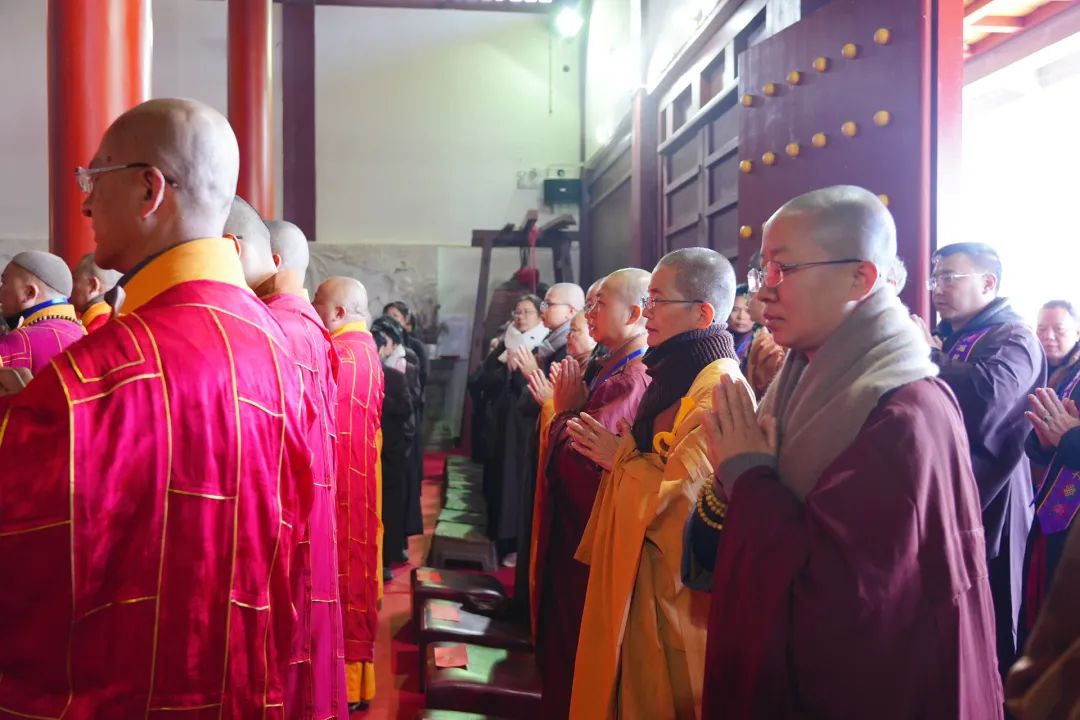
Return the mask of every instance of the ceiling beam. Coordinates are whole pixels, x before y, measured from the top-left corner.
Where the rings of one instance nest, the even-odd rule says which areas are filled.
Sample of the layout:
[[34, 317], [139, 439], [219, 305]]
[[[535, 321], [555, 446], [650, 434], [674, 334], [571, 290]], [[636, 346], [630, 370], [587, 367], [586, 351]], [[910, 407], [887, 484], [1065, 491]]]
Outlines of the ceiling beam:
[[965, 18], [965, 24], [968, 25], [975, 23], [984, 18], [992, 15], [993, 11], [993, 6], [997, 0], [976, 0], [967, 5], [964, 10]]
[[[970, 51], [966, 56], [969, 61], [1015, 39], [1031, 33], [1033, 29], [1069, 11], [1070, 17], [1080, 20], [1080, 0], [1053, 0], [1039, 7], [1023, 18], [1023, 27], [1021, 32], [992, 34], [970, 45]], [[982, 74], [975, 73], [971, 79]]]
[[973, 23], [967, 23], [970, 30], [976, 30], [992, 33], [1013, 33], [1022, 30], [1025, 26], [1025, 19], [1022, 17], [1000, 16], [988, 16], [978, 20]]
[[433, 9], [514, 12], [534, 14], [548, 14], [554, 5], [550, 0], [546, 2], [513, 0], [316, 0], [316, 5], [327, 6], [369, 7], [404, 9]]

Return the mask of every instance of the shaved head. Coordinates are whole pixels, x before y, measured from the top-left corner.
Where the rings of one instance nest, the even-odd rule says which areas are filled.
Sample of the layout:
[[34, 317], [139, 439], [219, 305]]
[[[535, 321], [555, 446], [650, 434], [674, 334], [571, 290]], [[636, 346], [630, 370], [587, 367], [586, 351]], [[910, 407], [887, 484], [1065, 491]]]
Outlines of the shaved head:
[[657, 265], [658, 270], [663, 267], [672, 268], [675, 272], [675, 287], [681, 295], [682, 299], [709, 303], [713, 307], [715, 317], [719, 319], [725, 318], [729, 315], [734, 302], [736, 283], [734, 270], [729, 261], [721, 254], [708, 248], [692, 247], [673, 251], [664, 256]]
[[221, 113], [198, 101], [182, 99], [158, 99], [144, 102], [121, 115], [106, 132], [90, 167], [135, 166], [93, 176], [93, 189], [83, 203], [83, 213], [91, 217], [97, 243], [96, 260], [102, 268], [127, 272], [144, 259], [190, 239], [219, 236], [228, 213], [238, 177], [239, 151], [231, 126]]
[[114, 270], [105, 270], [96, 264], [94, 253], [87, 253], [80, 261], [73, 274], [73, 288], [71, 294], [71, 301], [77, 311], [82, 313], [93, 303], [101, 301], [105, 293], [114, 287], [120, 281], [122, 274]]
[[240, 258], [247, 284], [254, 289], [263, 283], [276, 272], [270, 238], [270, 231], [253, 206], [239, 196], [235, 196], [229, 213], [224, 225], [224, 234], [235, 236], [240, 248]]
[[550, 304], [551, 302], [564, 303], [573, 307], [575, 311], [583, 308], [585, 301], [585, 295], [581, 287], [576, 284], [563, 282], [551, 285], [545, 296]]
[[326, 280], [317, 288], [313, 304], [326, 326], [331, 332], [350, 322], [369, 321], [368, 296], [365, 286], [359, 281], [351, 277], [336, 276]]
[[896, 255], [896, 225], [890, 212], [876, 195], [859, 186], [841, 185], [816, 190], [797, 197], [782, 206], [766, 224], [766, 230], [777, 221], [792, 219], [798, 220], [807, 234], [805, 238], [821, 247], [830, 259], [857, 259], [873, 262], [883, 277], [894, 266]]
[[[806, 193], [784, 204], [765, 225], [762, 241], [762, 259], [766, 265], [765, 279], [754, 298], [764, 304], [764, 318], [777, 343], [812, 357], [868, 296], [885, 287], [891, 271], [896, 280], [896, 226], [890, 213], [877, 196], [865, 189], [854, 186], [834, 186]], [[790, 270], [781, 270], [786, 266], [798, 266]]]
[[283, 220], [272, 220], [267, 223], [270, 234], [270, 242], [272, 251], [279, 259], [278, 270], [289, 270], [297, 274], [302, 278], [306, 273], [309, 262], [309, 248], [308, 241], [302, 230], [293, 223]]
[[648, 295], [648, 290], [651, 273], [639, 268], [622, 268], [611, 273], [601, 281], [604, 294], [613, 293], [629, 305], [641, 306], [641, 299]]
[[52, 297], [66, 297], [70, 295], [72, 287], [72, 274], [64, 260], [58, 256], [44, 251], [25, 251], [13, 256], [11, 263], [24, 271], [34, 278], [42, 287], [43, 291], [47, 293]]
[[44, 302], [69, 297], [72, 286], [72, 276], [65, 262], [58, 256], [43, 251], [27, 251], [15, 255], [0, 274], [0, 307], [4, 316], [11, 317]]

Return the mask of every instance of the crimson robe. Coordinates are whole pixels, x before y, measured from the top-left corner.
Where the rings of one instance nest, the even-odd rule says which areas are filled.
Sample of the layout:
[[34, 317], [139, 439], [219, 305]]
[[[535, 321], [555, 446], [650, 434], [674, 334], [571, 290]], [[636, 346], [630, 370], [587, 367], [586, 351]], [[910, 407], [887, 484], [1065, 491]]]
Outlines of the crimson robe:
[[76, 317], [73, 307], [68, 304], [59, 304], [44, 308], [27, 317], [19, 328], [0, 338], [0, 367], [27, 368], [36, 376], [54, 357], [85, 336], [85, 331]]
[[[602, 474], [601, 468], [574, 449], [566, 423], [578, 413], [561, 413], [552, 420], [548, 438], [548, 461], [545, 472], [538, 477], [536, 523], [537, 539], [533, 557], [535, 580], [531, 605], [534, 609], [537, 659], [543, 682], [542, 717], [555, 719], [568, 717], [580, 626], [588, 582], [589, 568], [574, 558], [594, 505]], [[638, 360], [628, 363], [597, 386], [580, 412], [588, 413], [612, 433], [617, 432], [618, 420], [632, 422], [641, 398], [651, 379], [644, 364]]]
[[[379, 455], [377, 436], [379, 432], [384, 388], [381, 364], [375, 342], [363, 323], [350, 323], [333, 332], [333, 342], [341, 361], [337, 403], [338, 435], [338, 508], [340, 588], [344, 617], [345, 658], [350, 674], [350, 702], [371, 699], [364, 696], [374, 658], [380, 576], [379, 539], [379, 503], [376, 467]], [[357, 683], [358, 666], [365, 681]]]
[[88, 334], [94, 332], [102, 327], [110, 319], [112, 310], [108, 303], [100, 301], [91, 304], [82, 315], [80, 319], [85, 329]]
[[308, 397], [304, 406], [313, 410], [309, 441], [315, 482], [310, 521], [293, 560], [293, 592], [300, 630], [295, 636], [287, 677], [287, 697], [300, 704], [294, 717], [318, 720], [335, 717], [344, 719], [348, 714], [345, 690], [344, 641], [338, 581], [336, 505], [337, 499], [336, 452], [335, 448], [338, 357], [332, 346], [330, 335], [310, 303], [293, 292], [279, 292], [262, 299], [284, 330], [289, 353], [300, 367], [303, 393]]
[[993, 606], [988, 581], [978, 489], [975, 483], [963, 423], [956, 401], [941, 380], [925, 379], [904, 385], [883, 397], [849, 447], [827, 467], [803, 504], [781, 481], [773, 468], [761, 464], [742, 473], [735, 484], [717, 551], [705, 668], [702, 718], [939, 718], [985, 720], [1002, 717], [1002, 690], [996, 665]]
[[287, 354], [281, 327], [245, 284], [233, 242], [213, 237], [184, 243], [157, 256], [124, 281], [124, 314], [57, 357], [21, 393], [0, 400], [0, 576], [9, 579], [0, 604], [0, 717], [134, 718], [205, 718], [296, 717], [285, 704], [283, 673], [296, 629], [288, 567], [310, 506], [312, 477], [298, 370]]

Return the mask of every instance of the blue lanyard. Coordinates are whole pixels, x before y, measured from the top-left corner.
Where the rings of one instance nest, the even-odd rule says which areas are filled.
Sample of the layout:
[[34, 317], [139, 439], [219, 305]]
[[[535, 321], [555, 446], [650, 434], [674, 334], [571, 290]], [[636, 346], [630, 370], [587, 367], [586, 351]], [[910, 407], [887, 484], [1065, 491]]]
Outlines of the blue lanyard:
[[642, 355], [646, 352], [646, 348], [639, 348], [622, 359], [613, 367], [601, 376], [596, 379], [590, 388], [590, 393], [594, 391], [615, 373], [631, 361]]

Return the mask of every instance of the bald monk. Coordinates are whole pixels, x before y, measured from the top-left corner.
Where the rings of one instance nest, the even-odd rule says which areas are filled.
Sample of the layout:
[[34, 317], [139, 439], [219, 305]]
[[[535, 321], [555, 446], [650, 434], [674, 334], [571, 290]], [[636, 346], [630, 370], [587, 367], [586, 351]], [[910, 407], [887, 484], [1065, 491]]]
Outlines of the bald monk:
[[763, 269], [750, 275], [776, 341], [790, 350], [782, 371], [765, 396], [757, 418], [749, 392], [727, 380], [718, 389], [706, 427], [719, 497], [729, 501], [717, 545], [702, 715], [707, 718], [1002, 718], [1002, 692], [995, 659], [994, 613], [988, 580], [979, 500], [959, 405], [930, 362], [930, 349], [885, 278], [896, 251], [896, 227], [888, 210], [872, 192], [849, 185], [812, 191], [785, 204], [766, 224], [763, 236]]
[[[303, 284], [310, 260], [310, 252], [307, 238], [299, 227], [288, 221], [278, 219], [267, 221], [266, 225], [269, 230], [271, 247], [275, 264], [279, 272], [290, 272], [297, 276], [300, 283]], [[305, 288], [302, 293], [305, 298], [309, 297]]]
[[642, 358], [651, 381], [635, 411], [632, 429], [626, 420], [619, 420], [621, 438], [586, 412], [566, 423], [575, 450], [605, 470], [576, 558], [590, 567], [580, 632], [569, 717], [581, 720], [656, 718], [695, 718], [700, 706], [708, 595], [685, 587], [680, 578], [683, 527], [700, 490], [711, 475], [700, 420], [712, 404], [712, 389], [724, 376], [743, 382], [733, 342], [723, 323], [732, 310], [736, 282], [731, 264], [720, 254], [706, 248], [688, 248], [665, 254], [653, 271], [643, 303], [649, 352]]
[[0, 277], [0, 305], [7, 327], [12, 331], [0, 338], [0, 367], [28, 369], [35, 376], [58, 354], [83, 337], [85, 333], [68, 298], [72, 291], [72, 276], [65, 262], [57, 256], [41, 251], [27, 251], [18, 254], [10, 261]]
[[285, 704], [284, 675], [295, 626], [288, 566], [309, 511], [313, 483], [299, 376], [279, 324], [247, 286], [233, 242], [220, 236], [235, 189], [239, 162], [237, 142], [225, 117], [207, 106], [191, 100], [157, 99], [135, 106], [109, 126], [88, 168], [77, 171], [97, 244], [95, 256], [101, 267], [124, 272], [115, 301], [120, 315], [55, 359], [19, 395], [0, 399], [0, 575], [13, 581], [0, 596], [0, 709], [15, 717], [127, 718], [168, 715], [284, 718], [297, 716], [297, 709]]
[[595, 339], [613, 350], [600, 364], [595, 377], [586, 385], [579, 363], [567, 357], [555, 382], [554, 415], [547, 437], [548, 452], [538, 474], [534, 525], [532, 601], [538, 663], [543, 681], [543, 718], [563, 718], [568, 717], [578, 639], [590, 568], [574, 559], [595, 501], [601, 478], [601, 468], [575, 449], [566, 424], [580, 412], [586, 413], [609, 431], [615, 431], [620, 420], [632, 420], [650, 380], [642, 360], [648, 345], [642, 299], [648, 295], [650, 272], [630, 267], [616, 271], [600, 281], [587, 317]]
[[341, 364], [337, 401], [338, 437], [338, 508], [340, 587], [344, 615], [346, 676], [350, 709], [362, 709], [375, 696], [374, 656], [380, 575], [380, 522], [378, 470], [379, 452], [382, 443], [380, 425], [384, 386], [380, 358], [375, 342], [367, 328], [368, 302], [366, 289], [358, 280], [346, 277], [333, 277], [323, 282], [317, 290], [313, 304], [332, 336]]
[[336, 506], [336, 387], [339, 365], [328, 331], [303, 293], [303, 272], [280, 268], [272, 251], [270, 231], [253, 207], [241, 198], [235, 197], [223, 231], [236, 239], [246, 283], [270, 310], [285, 332], [287, 350], [300, 368], [305, 401], [302, 407], [309, 415], [309, 436], [315, 485], [311, 515], [292, 562], [294, 602], [297, 609], [300, 632], [295, 635], [287, 673], [287, 697], [300, 706], [293, 717], [321, 719], [346, 716], [342, 615], [338, 585]]
[[105, 300], [105, 294], [115, 286], [121, 278], [121, 274], [114, 270], [105, 270], [96, 264], [93, 253], [87, 253], [77, 266], [73, 274], [73, 286], [71, 300], [87, 333], [93, 332], [105, 324], [111, 316], [112, 308]]

